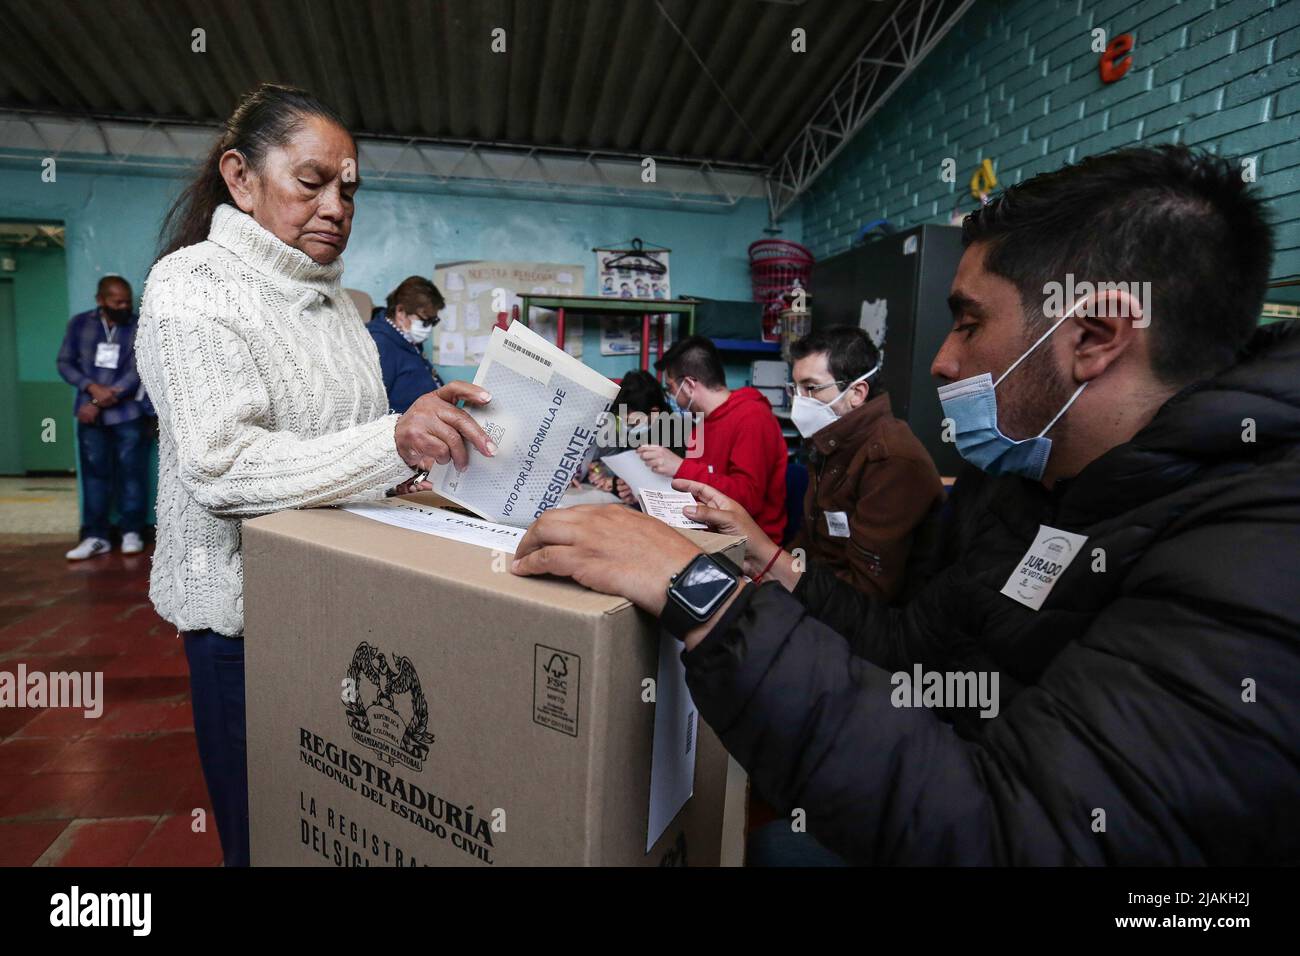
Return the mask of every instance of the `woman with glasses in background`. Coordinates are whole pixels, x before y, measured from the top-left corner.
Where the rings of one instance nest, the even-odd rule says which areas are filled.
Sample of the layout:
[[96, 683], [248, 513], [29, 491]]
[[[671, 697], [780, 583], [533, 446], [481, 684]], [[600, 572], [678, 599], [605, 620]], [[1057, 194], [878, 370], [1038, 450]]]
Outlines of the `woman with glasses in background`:
[[423, 344], [440, 320], [439, 313], [446, 303], [442, 294], [432, 282], [420, 276], [409, 276], [388, 295], [386, 308], [376, 309], [367, 326], [378, 350], [383, 380], [391, 412], [404, 413], [422, 394], [442, 388], [443, 382], [423, 352]]

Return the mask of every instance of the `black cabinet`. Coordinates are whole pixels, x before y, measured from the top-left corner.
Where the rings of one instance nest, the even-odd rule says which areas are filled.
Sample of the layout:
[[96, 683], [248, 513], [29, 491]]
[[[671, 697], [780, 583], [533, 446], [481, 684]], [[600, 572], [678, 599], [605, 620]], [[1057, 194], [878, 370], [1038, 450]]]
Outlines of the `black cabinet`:
[[894, 414], [908, 423], [934, 459], [941, 475], [954, 476], [961, 462], [952, 443], [941, 441], [941, 408], [929, 366], [952, 325], [946, 299], [962, 253], [960, 226], [922, 225], [881, 238], [816, 263], [810, 285], [814, 328], [845, 324], [858, 327], [865, 302], [870, 313], [885, 302], [885, 355], [878, 386], [889, 392]]

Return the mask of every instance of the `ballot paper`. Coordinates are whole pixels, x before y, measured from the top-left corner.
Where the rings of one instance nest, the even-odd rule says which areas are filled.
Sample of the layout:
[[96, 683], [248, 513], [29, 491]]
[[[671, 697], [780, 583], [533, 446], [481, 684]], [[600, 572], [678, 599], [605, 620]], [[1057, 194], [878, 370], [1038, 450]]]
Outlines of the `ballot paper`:
[[683, 507], [696, 505], [697, 503], [691, 493], [672, 490], [666, 491], [654, 489], [644, 488], [639, 491], [643, 512], [674, 527], [686, 528], [707, 529], [707, 525], [685, 517], [682, 512]]
[[661, 635], [656, 690], [646, 852], [650, 850], [693, 793], [698, 714], [686, 684], [680, 641], [666, 633]]
[[396, 499], [339, 505], [339, 509], [395, 526], [513, 554], [524, 534], [522, 529], [480, 520], [448, 510]]
[[602, 465], [607, 466], [632, 489], [634, 495], [639, 495], [643, 489], [672, 492], [671, 478], [654, 473], [641, 459], [635, 449], [613, 455], [605, 454], [600, 460]]
[[460, 473], [450, 464], [433, 469], [427, 477], [437, 493], [489, 521], [526, 529], [542, 512], [558, 504], [594, 441], [602, 416], [618, 393], [618, 386], [516, 321], [506, 330], [494, 328], [473, 382], [489, 392], [493, 399], [485, 406], [466, 405], [465, 409], [498, 447], [495, 455], [487, 458], [471, 448], [468, 467]]

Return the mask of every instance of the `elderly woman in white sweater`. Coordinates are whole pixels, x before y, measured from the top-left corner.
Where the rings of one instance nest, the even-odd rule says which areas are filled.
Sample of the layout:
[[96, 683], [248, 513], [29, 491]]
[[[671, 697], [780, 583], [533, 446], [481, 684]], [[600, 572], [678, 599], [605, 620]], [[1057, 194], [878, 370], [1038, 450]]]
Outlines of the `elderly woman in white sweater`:
[[455, 402], [487, 402], [486, 391], [459, 381], [422, 396], [404, 415], [389, 414], [376, 348], [341, 285], [342, 253], [348, 241], [358, 180], [356, 146], [336, 114], [301, 90], [265, 85], [243, 98], [194, 183], [182, 194], [164, 222], [164, 253], [147, 277], [136, 342], [139, 374], [158, 411], [161, 432], [156, 544], [149, 593], [158, 613], [182, 633], [189, 663], [196, 739], [227, 865], [248, 865], [248, 824], [244, 702], [241, 519], [281, 510], [370, 498], [415, 488], [413, 472], [451, 461], [464, 468], [470, 445], [486, 456], [496, 451], [487, 436]]

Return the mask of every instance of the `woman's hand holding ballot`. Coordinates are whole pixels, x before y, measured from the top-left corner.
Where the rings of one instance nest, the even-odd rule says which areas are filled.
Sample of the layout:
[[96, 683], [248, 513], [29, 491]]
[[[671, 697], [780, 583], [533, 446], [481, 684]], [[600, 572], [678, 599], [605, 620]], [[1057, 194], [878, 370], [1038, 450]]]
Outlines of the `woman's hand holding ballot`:
[[477, 405], [487, 404], [492, 398], [487, 391], [468, 382], [454, 381], [423, 395], [397, 420], [395, 439], [398, 453], [407, 464], [424, 473], [436, 466], [453, 462], [458, 471], [463, 471], [468, 463], [467, 442], [485, 456], [494, 456], [497, 447], [468, 413], [455, 406], [459, 399]]

